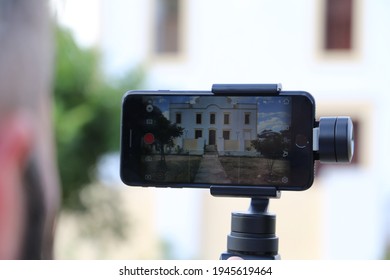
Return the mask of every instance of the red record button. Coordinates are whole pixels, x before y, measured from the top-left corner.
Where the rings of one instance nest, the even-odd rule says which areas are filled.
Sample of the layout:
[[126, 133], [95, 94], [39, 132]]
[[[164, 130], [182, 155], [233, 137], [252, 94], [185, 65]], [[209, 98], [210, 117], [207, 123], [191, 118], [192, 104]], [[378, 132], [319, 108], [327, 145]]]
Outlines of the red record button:
[[145, 143], [148, 144], [153, 144], [153, 143], [155, 140], [155, 138], [153, 134], [151, 133], [147, 133], [143, 136], [145, 137], [143, 138]]

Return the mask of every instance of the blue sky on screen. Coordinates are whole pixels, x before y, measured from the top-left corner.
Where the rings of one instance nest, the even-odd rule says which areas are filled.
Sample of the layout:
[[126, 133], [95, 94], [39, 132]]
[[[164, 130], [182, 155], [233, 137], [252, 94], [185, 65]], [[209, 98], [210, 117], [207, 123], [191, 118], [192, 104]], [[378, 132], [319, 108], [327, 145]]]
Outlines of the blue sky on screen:
[[[264, 130], [271, 130], [277, 132], [288, 129], [291, 122], [291, 98], [287, 97], [277, 97], [233, 97], [232, 99], [234, 103], [256, 103], [258, 107], [258, 115], [257, 113], [258, 123], [257, 128], [258, 134]], [[154, 105], [160, 108], [166, 118], [169, 119], [169, 103], [193, 103], [197, 97], [191, 96], [173, 96], [158, 96], [153, 98], [153, 105]], [[210, 96], [202, 96], [201, 98], [210, 98]]]

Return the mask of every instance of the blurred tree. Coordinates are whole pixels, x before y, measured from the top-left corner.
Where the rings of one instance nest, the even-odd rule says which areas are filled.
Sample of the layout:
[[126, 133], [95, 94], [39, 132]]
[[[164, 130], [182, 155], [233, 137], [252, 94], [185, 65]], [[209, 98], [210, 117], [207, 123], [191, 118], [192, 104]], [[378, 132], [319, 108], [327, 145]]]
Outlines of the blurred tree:
[[104, 154], [119, 150], [121, 99], [125, 90], [138, 88], [142, 79], [142, 71], [138, 70], [132, 71], [116, 81], [107, 81], [100, 69], [100, 55], [96, 49], [84, 49], [79, 47], [74, 40], [70, 31], [57, 26], [55, 31], [57, 44], [56, 57], [55, 82], [54, 87], [55, 129], [58, 163], [61, 182], [63, 189], [63, 207], [75, 210], [83, 210], [85, 206], [80, 198], [80, 192], [87, 185], [96, 179], [96, 165], [100, 157]]

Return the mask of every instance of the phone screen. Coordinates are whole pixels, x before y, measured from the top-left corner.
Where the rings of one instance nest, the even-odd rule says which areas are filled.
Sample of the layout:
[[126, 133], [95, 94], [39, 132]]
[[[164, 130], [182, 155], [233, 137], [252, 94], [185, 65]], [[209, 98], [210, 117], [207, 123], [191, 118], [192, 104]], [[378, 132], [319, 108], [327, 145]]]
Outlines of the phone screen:
[[238, 185], [255, 186], [268, 185], [287, 187], [297, 183], [291, 173], [303, 165], [295, 163], [300, 157], [300, 152], [308, 149], [308, 139], [299, 139], [299, 136], [308, 138], [294, 127], [294, 97], [294, 96], [226, 96], [200, 95], [172, 95], [130, 95], [127, 101], [127, 113], [123, 117], [129, 119], [121, 121], [132, 123], [126, 127], [128, 135], [129, 155], [124, 156], [130, 158], [127, 173], [131, 173], [136, 180], [147, 185], [181, 185], [185, 186], [220, 185]]

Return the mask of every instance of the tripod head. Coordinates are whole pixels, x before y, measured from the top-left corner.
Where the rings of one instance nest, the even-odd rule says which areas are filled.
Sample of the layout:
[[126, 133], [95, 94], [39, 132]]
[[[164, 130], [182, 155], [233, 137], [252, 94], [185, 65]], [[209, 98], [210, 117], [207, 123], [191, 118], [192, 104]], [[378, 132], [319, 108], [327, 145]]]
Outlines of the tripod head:
[[227, 241], [227, 252], [221, 254], [221, 259], [225, 260], [233, 256], [238, 256], [244, 259], [251, 260], [276, 260], [280, 259], [278, 252], [278, 238], [275, 234], [276, 224], [276, 216], [267, 212], [269, 201], [269, 199], [253, 198], [252, 197], [250, 206], [247, 212], [233, 212], [231, 220], [231, 232], [228, 236]]

